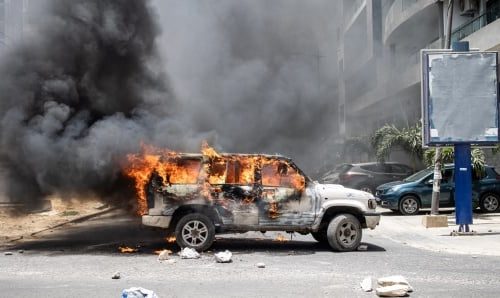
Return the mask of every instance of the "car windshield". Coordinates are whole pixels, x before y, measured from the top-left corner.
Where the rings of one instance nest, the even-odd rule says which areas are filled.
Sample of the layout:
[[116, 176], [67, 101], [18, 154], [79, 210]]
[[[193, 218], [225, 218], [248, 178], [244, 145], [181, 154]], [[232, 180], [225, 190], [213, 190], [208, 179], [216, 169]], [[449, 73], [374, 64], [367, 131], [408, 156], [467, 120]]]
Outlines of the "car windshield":
[[404, 179], [403, 181], [408, 182], [413, 182], [418, 181], [425, 177], [431, 173], [432, 173], [432, 169], [431, 168], [427, 168], [412, 175]]

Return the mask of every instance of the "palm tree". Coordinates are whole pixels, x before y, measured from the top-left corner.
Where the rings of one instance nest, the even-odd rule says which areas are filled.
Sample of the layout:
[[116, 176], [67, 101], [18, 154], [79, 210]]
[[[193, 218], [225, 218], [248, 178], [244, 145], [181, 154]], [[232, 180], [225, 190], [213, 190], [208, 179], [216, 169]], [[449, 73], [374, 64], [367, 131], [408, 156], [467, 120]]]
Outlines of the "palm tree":
[[[434, 162], [435, 149], [428, 149], [424, 150], [422, 147], [422, 139], [420, 122], [413, 126], [399, 129], [393, 125], [386, 124], [375, 132], [372, 138], [372, 145], [375, 150], [376, 157], [378, 161], [383, 162], [390, 154], [395, 147], [400, 147], [412, 157], [412, 165], [415, 170], [415, 163], [416, 159], [422, 161], [429, 166], [433, 164]], [[472, 166], [477, 173], [481, 173], [484, 171], [485, 159], [485, 155], [482, 149], [475, 148], [471, 150], [471, 158]], [[450, 147], [446, 147], [441, 149], [441, 159], [443, 163], [454, 163], [454, 150]]]
[[392, 151], [397, 147], [401, 148], [410, 155], [412, 161], [412, 165], [415, 170], [416, 166], [416, 160], [422, 160], [423, 154], [421, 131], [420, 123], [418, 123], [413, 126], [400, 129], [393, 125], [387, 124], [377, 130], [372, 137], [371, 143], [375, 151], [376, 158], [380, 162], [384, 162], [389, 156]]
[[[485, 161], [485, 154], [483, 150], [478, 148], [471, 149], [471, 160], [472, 166], [474, 170], [477, 175], [481, 175], [484, 171]], [[444, 147], [441, 151], [441, 157], [442, 163], [454, 163], [454, 149], [451, 147]], [[425, 151], [424, 160], [425, 164], [429, 166], [433, 164], [435, 153], [435, 149], [429, 149]]]

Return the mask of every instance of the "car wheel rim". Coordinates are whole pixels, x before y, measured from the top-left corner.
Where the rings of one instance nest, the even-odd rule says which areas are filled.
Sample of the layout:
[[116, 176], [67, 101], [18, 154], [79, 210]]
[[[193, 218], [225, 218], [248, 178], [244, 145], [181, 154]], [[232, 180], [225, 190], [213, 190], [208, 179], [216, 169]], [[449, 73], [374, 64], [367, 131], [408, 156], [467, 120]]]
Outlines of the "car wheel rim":
[[403, 208], [405, 212], [411, 214], [416, 212], [418, 207], [418, 204], [416, 200], [414, 199], [407, 199], [403, 201]]
[[341, 243], [347, 246], [349, 246], [356, 242], [358, 236], [358, 232], [356, 227], [353, 223], [349, 222], [343, 224], [338, 231], [338, 238]]
[[188, 221], [184, 226], [182, 230], [182, 237], [185, 242], [186, 243], [192, 246], [200, 246], [207, 240], [208, 236], [208, 227], [202, 222], [197, 220]]
[[492, 196], [487, 196], [484, 200], [483, 202], [485, 209], [489, 211], [494, 211], [498, 209], [499, 203], [496, 197]]
[[367, 192], [371, 194], [373, 194], [372, 190], [368, 187], [363, 187], [359, 190]]

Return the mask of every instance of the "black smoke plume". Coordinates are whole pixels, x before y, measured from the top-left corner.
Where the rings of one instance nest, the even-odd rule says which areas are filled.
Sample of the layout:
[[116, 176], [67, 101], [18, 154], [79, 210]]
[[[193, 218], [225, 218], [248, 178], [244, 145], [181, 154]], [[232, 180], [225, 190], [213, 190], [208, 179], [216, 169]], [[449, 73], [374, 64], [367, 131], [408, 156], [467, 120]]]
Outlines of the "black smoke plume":
[[38, 22], [34, 34], [4, 56], [0, 68], [0, 137], [1, 143], [0, 156], [3, 170], [5, 195], [15, 202], [37, 202], [39, 198], [49, 195], [72, 196], [103, 194], [109, 195], [117, 191], [120, 172], [120, 161], [126, 153], [136, 151], [141, 140], [147, 141], [157, 133], [156, 129], [174, 108], [173, 99], [167, 78], [162, 73], [155, 43], [156, 38], [160, 32], [148, 1], [124, 0], [47, 0], [45, 15]]

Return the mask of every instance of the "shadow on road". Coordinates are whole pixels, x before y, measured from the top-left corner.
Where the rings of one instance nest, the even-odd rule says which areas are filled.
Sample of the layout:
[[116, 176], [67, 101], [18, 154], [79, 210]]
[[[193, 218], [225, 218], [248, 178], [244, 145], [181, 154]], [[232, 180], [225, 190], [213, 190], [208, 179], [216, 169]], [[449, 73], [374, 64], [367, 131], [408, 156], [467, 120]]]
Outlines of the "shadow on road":
[[[158, 250], [168, 249], [175, 253], [181, 249], [174, 243], [167, 243], [165, 231], [152, 229], [142, 226], [139, 218], [127, 217], [112, 217], [67, 227], [59, 230], [52, 230], [39, 234], [37, 238], [25, 239], [10, 246], [9, 250], [37, 251], [52, 254], [121, 254], [118, 247], [128, 247], [138, 249], [132, 255], [153, 254]], [[275, 255], [306, 255], [324, 251], [331, 251], [329, 246], [318, 243], [309, 236], [300, 235], [293, 240], [279, 241], [268, 238], [249, 237], [245, 235], [232, 234], [228, 235], [218, 235], [210, 251], [229, 250], [236, 254], [243, 254], [257, 252], [271, 253]], [[367, 246], [367, 252], [385, 251], [384, 248], [367, 243], [362, 243]]]

